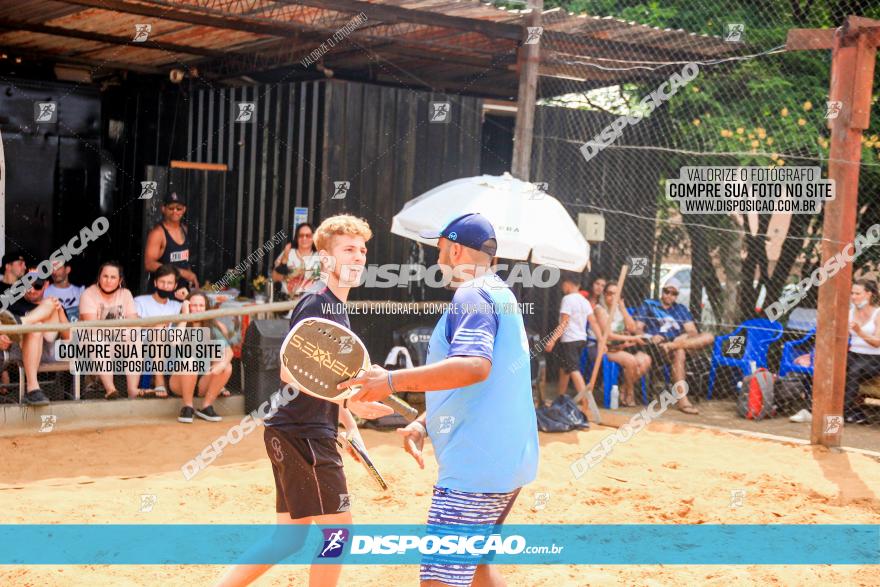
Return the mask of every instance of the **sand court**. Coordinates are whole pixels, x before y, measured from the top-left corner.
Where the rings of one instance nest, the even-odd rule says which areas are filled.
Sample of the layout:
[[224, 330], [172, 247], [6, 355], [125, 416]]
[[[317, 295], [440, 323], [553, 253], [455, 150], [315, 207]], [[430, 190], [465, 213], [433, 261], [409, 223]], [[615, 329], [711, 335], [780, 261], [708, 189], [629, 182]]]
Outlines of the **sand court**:
[[[615, 429], [601, 426], [585, 432], [541, 435], [541, 462], [537, 481], [525, 487], [509, 518], [510, 524], [874, 524], [880, 520], [880, 462], [870, 456], [745, 437], [717, 431], [695, 429], [672, 423], [657, 423], [614, 448], [603, 462], [576, 481], [569, 464]], [[259, 428], [188, 482], [179, 468], [227, 428], [199, 422], [191, 427], [175, 423], [35, 434], [0, 439], [0, 508], [2, 523], [173, 524], [270, 524], [275, 521], [273, 477]], [[508, 566], [503, 569], [510, 585], [798, 585], [815, 584], [880, 585], [875, 566], [614, 566]], [[437, 467], [428, 442], [424, 472], [400, 449], [396, 434], [365, 430], [364, 439], [393, 490], [382, 494], [369, 483], [364, 470], [345, 455], [355, 523], [424, 523]], [[58, 566], [0, 567], [0, 585], [210, 585], [224, 570], [217, 566], [123, 566]], [[417, 566], [344, 566], [341, 585], [417, 585]], [[305, 585], [306, 567], [279, 565], [258, 581], [257, 585]], [[738, 505], [731, 496], [742, 491]]]

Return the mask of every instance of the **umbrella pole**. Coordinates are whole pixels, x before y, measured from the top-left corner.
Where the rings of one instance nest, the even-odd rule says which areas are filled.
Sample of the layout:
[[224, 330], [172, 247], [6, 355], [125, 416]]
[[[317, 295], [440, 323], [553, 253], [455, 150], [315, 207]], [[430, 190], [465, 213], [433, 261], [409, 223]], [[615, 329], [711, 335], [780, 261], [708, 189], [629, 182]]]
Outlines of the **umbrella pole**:
[[607, 317], [606, 323], [601, 325], [602, 332], [598, 333], [597, 342], [597, 351], [596, 358], [592, 366], [592, 372], [583, 397], [581, 403], [582, 409], [585, 413], [588, 409], [594, 416], [596, 423], [600, 423], [599, 413], [593, 395], [593, 389], [597, 379], [599, 369], [607, 347], [607, 339], [613, 314], [618, 306], [622, 293], [625, 280], [628, 270], [628, 265], [624, 264], [621, 268], [617, 284], [618, 288], [613, 300], [612, 305]]

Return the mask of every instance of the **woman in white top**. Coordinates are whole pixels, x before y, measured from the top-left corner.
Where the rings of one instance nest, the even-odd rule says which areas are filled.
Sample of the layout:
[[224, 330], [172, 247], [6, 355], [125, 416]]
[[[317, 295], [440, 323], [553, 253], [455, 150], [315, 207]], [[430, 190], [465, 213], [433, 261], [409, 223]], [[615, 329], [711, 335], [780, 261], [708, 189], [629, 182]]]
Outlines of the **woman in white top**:
[[858, 402], [859, 385], [880, 374], [880, 307], [877, 282], [862, 279], [855, 282], [852, 287], [849, 330], [851, 337], [847, 361], [847, 369], [844, 408], [847, 423], [866, 423], [867, 419]]
[[[649, 371], [651, 364], [651, 357], [644, 352], [633, 347], [644, 343], [644, 338], [633, 334], [637, 331], [635, 322], [627, 310], [623, 299], [621, 298], [610, 322], [610, 331], [607, 336], [607, 355], [610, 360], [620, 365], [623, 370], [623, 374], [620, 390], [620, 405], [626, 407], [636, 406], [634, 390], [635, 383]], [[609, 322], [609, 309], [618, 290], [618, 284], [614, 282], [608, 282], [605, 287], [599, 304], [595, 310], [598, 324], [604, 329]]]
[[295, 230], [293, 244], [288, 243], [280, 256], [276, 259], [273, 274], [273, 280], [284, 282], [287, 293], [292, 298], [305, 292], [309, 287], [320, 279], [321, 265], [313, 239], [313, 230], [311, 225], [307, 223], [300, 223]]

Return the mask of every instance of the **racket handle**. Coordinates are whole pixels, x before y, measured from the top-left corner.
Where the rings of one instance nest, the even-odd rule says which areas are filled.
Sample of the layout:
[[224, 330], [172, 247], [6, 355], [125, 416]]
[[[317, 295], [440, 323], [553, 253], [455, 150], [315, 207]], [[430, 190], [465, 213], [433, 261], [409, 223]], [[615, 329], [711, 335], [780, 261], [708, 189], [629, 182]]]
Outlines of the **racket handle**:
[[397, 413], [404, 417], [409, 422], [414, 421], [418, 416], [418, 411], [407, 403], [394, 395], [389, 396], [381, 402], [392, 408]]

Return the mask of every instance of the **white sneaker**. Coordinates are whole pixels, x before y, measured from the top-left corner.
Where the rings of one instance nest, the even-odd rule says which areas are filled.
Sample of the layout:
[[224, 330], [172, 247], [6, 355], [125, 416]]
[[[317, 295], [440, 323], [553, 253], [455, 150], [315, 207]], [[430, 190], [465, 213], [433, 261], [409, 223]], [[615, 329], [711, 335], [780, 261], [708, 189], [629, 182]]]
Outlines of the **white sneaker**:
[[812, 415], [810, 411], [805, 409], [801, 409], [800, 411], [790, 417], [789, 420], [792, 422], [801, 423], [812, 422]]

